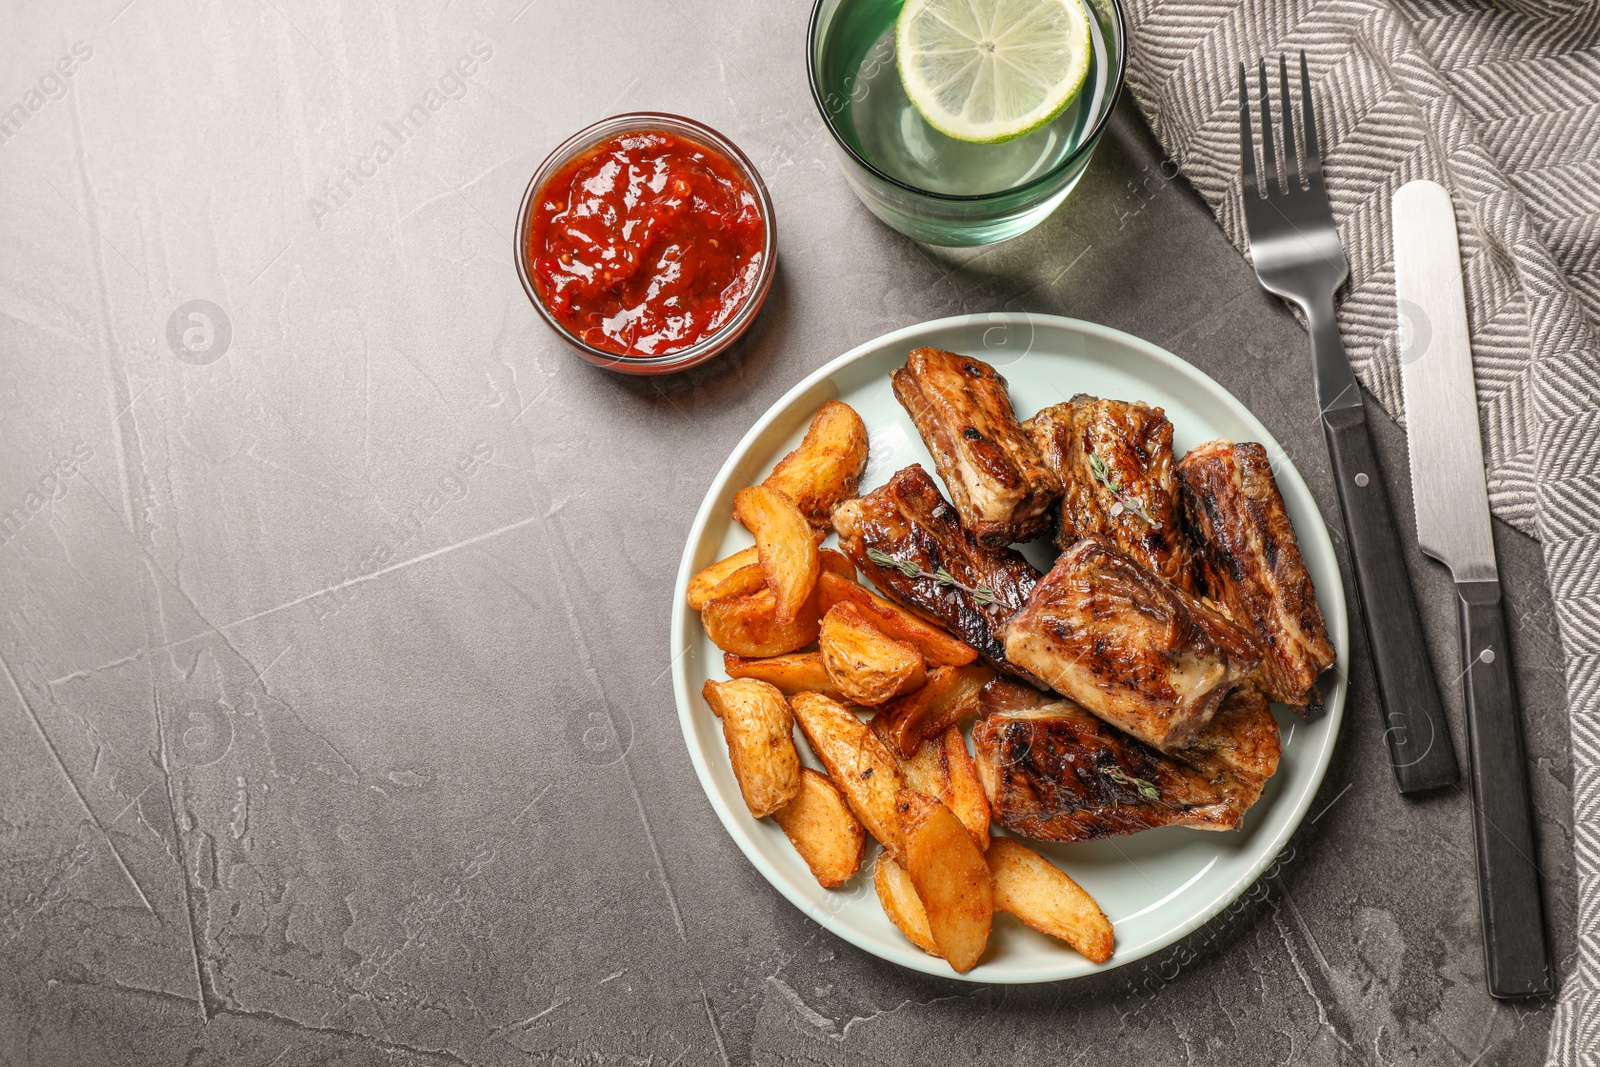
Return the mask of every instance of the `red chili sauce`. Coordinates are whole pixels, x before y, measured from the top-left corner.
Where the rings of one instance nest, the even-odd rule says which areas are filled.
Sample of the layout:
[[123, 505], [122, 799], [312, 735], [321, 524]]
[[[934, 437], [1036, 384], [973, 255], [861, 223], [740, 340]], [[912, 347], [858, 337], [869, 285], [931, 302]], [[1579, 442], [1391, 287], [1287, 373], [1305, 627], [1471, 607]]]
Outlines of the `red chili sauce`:
[[665, 131], [640, 131], [609, 138], [564, 164], [539, 190], [528, 228], [527, 261], [531, 278], [550, 315], [580, 339], [598, 349], [624, 356], [656, 356], [687, 348], [715, 332], [741, 308], [761, 274], [766, 228], [756, 196], [734, 163], [707, 147]]

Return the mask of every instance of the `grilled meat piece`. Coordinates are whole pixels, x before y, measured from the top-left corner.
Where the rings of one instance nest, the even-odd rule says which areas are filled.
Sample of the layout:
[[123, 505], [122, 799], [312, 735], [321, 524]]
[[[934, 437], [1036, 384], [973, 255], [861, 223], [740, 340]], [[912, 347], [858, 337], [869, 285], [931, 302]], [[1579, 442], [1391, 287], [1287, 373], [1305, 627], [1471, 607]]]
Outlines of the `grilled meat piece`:
[[1066, 550], [1082, 536], [1098, 535], [1109, 538], [1125, 553], [1173, 585], [1190, 590], [1191, 580], [1174, 475], [1173, 428], [1162, 410], [1142, 403], [1103, 399], [1083, 394], [1040, 411], [1023, 425], [1047, 465], [1060, 478], [1063, 488], [1056, 538], [1057, 545]]
[[1100, 537], [1080, 539], [1034, 588], [1026, 606], [1007, 623], [1003, 641], [1007, 659], [1103, 719], [1166, 753], [1185, 748], [1212, 718], [1228, 692], [1255, 669], [1262, 656], [1256, 639], [1195, 597], [1164, 582]]
[[[1157, 757], [1178, 760], [1215, 783], [1235, 779], [1238, 785], [1260, 787], [1275, 774], [1281, 755], [1281, 734], [1265, 697], [1255, 688], [1241, 687], [1232, 691], [1210, 723], [1189, 747], [1168, 757], [1156, 752]], [[977, 713], [980, 721], [999, 714], [1028, 711], [1060, 703], [1064, 698], [1003, 677], [993, 679], [980, 690]], [[1106, 729], [1119, 736], [1123, 734], [1107, 724]], [[1129, 737], [1127, 743], [1148, 747]], [[1246, 807], [1256, 799], [1251, 795]]]
[[1243, 686], [1230, 693], [1212, 720], [1189, 747], [1175, 754], [1175, 758], [1213, 781], [1230, 797], [1247, 809], [1258, 797], [1266, 782], [1276, 771], [1281, 755], [1281, 735], [1266, 698], [1255, 687]]
[[1062, 490], [1057, 476], [1043, 464], [1035, 446], [1016, 420], [1004, 378], [986, 363], [938, 349], [919, 348], [911, 352], [905, 365], [891, 374], [894, 393], [915, 424], [947, 488], [963, 525], [985, 546], [1002, 547], [1041, 536], [1051, 524], [1050, 510]]
[[[839, 505], [832, 514], [842, 549], [862, 573], [887, 596], [936, 620], [968, 643], [998, 669], [1012, 670], [997, 632], [1023, 606], [1041, 575], [1011, 548], [985, 548], [959, 523], [955, 510], [940, 494], [935, 482], [920, 465], [913, 465], [896, 473], [889, 482], [866, 496]], [[942, 568], [953, 581], [944, 584], [932, 577]], [[893, 566], [881, 566], [871, 556], [877, 553], [893, 561]]]
[[1255, 681], [1270, 699], [1298, 708], [1321, 704], [1315, 681], [1337, 658], [1264, 448], [1260, 444], [1213, 441], [1191, 450], [1177, 466], [1184, 514], [1199, 576], [1209, 597], [1221, 605], [1235, 621], [1256, 631], [1262, 640], [1264, 656]]
[[[1062, 842], [1084, 841], [1170, 825], [1185, 825], [1212, 830], [1235, 829], [1260, 794], [1264, 778], [1235, 773], [1220, 754], [1244, 751], [1257, 758], [1238, 760], [1269, 775], [1276, 765], [1277, 728], [1268, 711], [1264, 726], [1247, 712], [1226, 724], [1241, 735], [1216, 738], [1208, 772], [1169, 757], [1106, 724], [1070, 700], [998, 678], [985, 687], [980, 702], [981, 716], [972, 733], [979, 776], [990, 801], [992, 818], [1003, 827], [1026, 836]], [[1222, 733], [1224, 714], [1206, 734]]]

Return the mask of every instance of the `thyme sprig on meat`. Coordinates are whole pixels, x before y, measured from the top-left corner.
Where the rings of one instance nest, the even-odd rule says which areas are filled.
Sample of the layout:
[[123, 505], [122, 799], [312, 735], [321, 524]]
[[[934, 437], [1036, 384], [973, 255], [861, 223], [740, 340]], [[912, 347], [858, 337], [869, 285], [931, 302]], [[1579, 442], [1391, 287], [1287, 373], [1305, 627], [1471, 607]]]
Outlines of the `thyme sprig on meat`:
[[1134, 789], [1143, 797], [1148, 800], [1157, 801], [1161, 799], [1159, 791], [1155, 785], [1147, 780], [1130, 776], [1126, 771], [1116, 764], [1100, 767], [1101, 773], [1109, 780], [1119, 785]]
[[877, 548], [868, 548], [865, 553], [873, 563], [883, 568], [896, 570], [910, 578], [930, 577], [938, 586], [958, 589], [971, 595], [977, 604], [985, 606], [997, 603], [997, 598], [992, 588], [986, 585], [969, 586], [958, 581], [942, 566], [933, 572], [926, 571], [915, 562], [898, 560]]
[[1105, 461], [1099, 456], [1092, 453], [1088, 456], [1090, 469], [1094, 477], [1115, 499], [1109, 512], [1112, 517], [1117, 517], [1125, 511], [1138, 515], [1148, 525], [1154, 528], [1160, 526], [1148, 511], [1146, 503], [1143, 498], [1128, 494], [1111, 472]]

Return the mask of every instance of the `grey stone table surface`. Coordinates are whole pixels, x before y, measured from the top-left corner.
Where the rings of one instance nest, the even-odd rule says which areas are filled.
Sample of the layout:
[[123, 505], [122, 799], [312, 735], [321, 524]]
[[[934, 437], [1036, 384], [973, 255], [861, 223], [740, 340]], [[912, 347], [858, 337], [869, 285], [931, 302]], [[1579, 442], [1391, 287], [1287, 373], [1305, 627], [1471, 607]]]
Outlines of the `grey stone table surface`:
[[[721, 830], [691, 771], [668, 684], [668, 604], [684, 539], [705, 486], [750, 422], [809, 369], [880, 332], [950, 313], [1015, 309], [1079, 316], [1143, 335], [1213, 374], [1266, 422], [1308, 480], [1337, 539], [1338, 519], [1297, 323], [1267, 295], [1125, 103], [1077, 193], [1036, 232], [988, 250], [954, 253], [917, 246], [876, 224], [848, 193], [808, 98], [802, 59], [806, 4], [512, 0], [390, 5], [278, 0], [232, 4], [110, 0], [8, 7], [0, 92], [0, 338], [0, 1064], [998, 1063], [1139, 1064], [1538, 1063], [1550, 1008], [1492, 1003], [1483, 991], [1468, 798], [1460, 792], [1402, 801], [1391, 783], [1365, 650], [1356, 636], [1347, 723], [1313, 816], [1243, 903], [1172, 950], [1089, 981], [994, 989], [906, 973], [835, 940], [772, 890]], [[730, 357], [676, 379], [628, 380], [586, 366], [561, 349], [529, 307], [512, 268], [511, 234], [521, 190], [541, 156], [581, 124], [633, 108], [685, 112], [726, 131], [758, 162], [777, 204], [781, 263], [774, 294], [750, 337]], [[1498, 526], [1556, 953], [1567, 967], [1573, 942], [1569, 767], [1560, 653], [1536, 544]], [[1447, 577], [1413, 553], [1410, 561], [1460, 743], [1458, 667]], [[1399, 501], [1410, 500], [1400, 429], [1378, 418], [1385, 473]], [[211, 328], [187, 315], [191, 300], [211, 301]]]

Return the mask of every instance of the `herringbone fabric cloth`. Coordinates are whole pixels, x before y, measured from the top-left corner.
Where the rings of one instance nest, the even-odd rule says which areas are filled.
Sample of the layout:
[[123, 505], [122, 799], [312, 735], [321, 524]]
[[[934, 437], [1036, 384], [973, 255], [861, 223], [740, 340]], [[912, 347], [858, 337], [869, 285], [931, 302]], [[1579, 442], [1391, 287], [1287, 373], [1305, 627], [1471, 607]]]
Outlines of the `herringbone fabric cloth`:
[[[1579, 877], [1580, 954], [1563, 987], [1549, 1053], [1553, 1064], [1600, 1064], [1600, 343], [1600, 8], [1591, 5], [1427, 0], [1170, 0], [1126, 0], [1130, 37], [1128, 85], [1168, 154], [1213, 207], [1224, 230], [1241, 250], [1247, 245], [1240, 196], [1237, 64], [1305, 49], [1309, 56], [1322, 129], [1327, 185], [1352, 274], [1338, 312], [1345, 342], [1359, 377], [1389, 411], [1404, 421], [1396, 340], [1390, 203], [1394, 190], [1411, 179], [1432, 177], [1453, 193], [1463, 248], [1464, 277], [1492, 506], [1498, 516], [1541, 539], [1564, 646], [1572, 732], [1575, 851]], [[1288, 359], [1282, 373], [1310, 376], [1304, 365]]]

